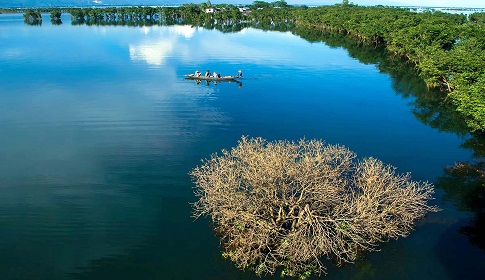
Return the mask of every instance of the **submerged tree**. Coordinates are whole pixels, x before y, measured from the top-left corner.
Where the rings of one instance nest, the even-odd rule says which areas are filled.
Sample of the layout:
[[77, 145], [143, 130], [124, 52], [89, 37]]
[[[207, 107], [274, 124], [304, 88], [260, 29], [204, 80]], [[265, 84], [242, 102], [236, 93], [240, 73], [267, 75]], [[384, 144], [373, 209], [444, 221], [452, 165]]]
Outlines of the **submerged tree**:
[[55, 8], [51, 10], [50, 15], [51, 20], [60, 20], [61, 18], [62, 12], [59, 8]]
[[42, 16], [40, 11], [38, 10], [31, 9], [27, 9], [23, 16], [24, 17], [24, 21], [26, 24], [33, 25], [41, 25], [42, 23]]
[[395, 168], [373, 158], [356, 161], [356, 154], [342, 146], [325, 144], [316, 140], [301, 140], [297, 143], [288, 141], [268, 142], [261, 138], [250, 139], [243, 137], [234, 149], [222, 151], [222, 155], [214, 155], [192, 171], [191, 175], [196, 185], [195, 193], [199, 200], [193, 205], [196, 217], [207, 215], [211, 217], [224, 249], [223, 256], [231, 260], [241, 269], [254, 269], [257, 275], [273, 274], [280, 269], [281, 275], [305, 277], [313, 273], [325, 273], [324, 257], [340, 265], [354, 261], [360, 252], [375, 250], [380, 242], [407, 236], [418, 219], [422, 218], [430, 211], [437, 211], [437, 207], [427, 205], [427, 201], [432, 199], [433, 188], [429, 183], [412, 181], [409, 174], [395, 174]]
[[53, 8], [50, 13], [51, 23], [55, 25], [59, 25], [63, 23], [62, 22], [61, 17], [62, 13], [61, 9], [57, 8]]

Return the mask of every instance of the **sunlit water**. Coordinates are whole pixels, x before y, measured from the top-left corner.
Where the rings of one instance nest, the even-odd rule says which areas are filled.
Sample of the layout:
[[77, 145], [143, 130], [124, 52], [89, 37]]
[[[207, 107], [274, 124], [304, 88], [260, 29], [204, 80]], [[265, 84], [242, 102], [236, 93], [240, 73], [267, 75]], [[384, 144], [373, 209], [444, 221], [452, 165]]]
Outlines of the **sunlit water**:
[[[254, 272], [241, 272], [220, 256], [220, 248], [207, 219], [194, 220], [191, 216], [191, 202], [195, 201], [188, 172], [212, 153], [234, 146], [242, 135], [260, 136], [269, 140], [315, 138], [347, 146], [361, 157], [374, 156], [397, 167], [399, 172], [412, 172], [413, 179], [434, 181], [448, 165], [471, 159], [471, 152], [459, 147], [463, 140], [455, 135], [436, 131], [414, 118], [410, 101], [393, 91], [391, 78], [377, 70], [375, 65], [365, 65], [347, 55], [346, 49], [329, 47], [322, 43], [310, 43], [290, 33], [272, 32], [250, 29], [230, 34], [186, 26], [125, 27], [101, 26], [70, 26], [68, 15], [63, 15], [64, 25], [51, 25], [46, 14], [42, 27], [23, 24], [22, 15], [0, 15], [0, 229], [0, 279], [254, 279]], [[439, 189], [436, 201], [444, 211], [428, 216], [408, 238], [382, 245], [380, 252], [368, 254], [356, 264], [341, 268], [329, 268], [328, 279], [430, 279], [479, 278], [485, 271], [485, 255], [457, 231], [470, 216], [441, 201]], [[236, 83], [200, 84], [182, 79], [184, 74], [208, 69], [227, 75], [243, 70], [242, 86]]]

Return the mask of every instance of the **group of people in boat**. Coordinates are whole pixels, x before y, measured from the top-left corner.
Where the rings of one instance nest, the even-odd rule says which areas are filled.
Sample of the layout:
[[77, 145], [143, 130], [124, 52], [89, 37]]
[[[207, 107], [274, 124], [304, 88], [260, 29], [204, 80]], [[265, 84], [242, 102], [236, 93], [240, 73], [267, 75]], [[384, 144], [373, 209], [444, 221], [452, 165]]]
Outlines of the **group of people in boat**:
[[[212, 75], [210, 74], [210, 70], [206, 70], [205, 75], [203, 76], [208, 77], [217, 78], [221, 78], [221, 74], [214, 71]], [[194, 76], [197, 77], [201, 77], [202, 73], [198, 70], [196, 70]], [[243, 71], [239, 70], [237, 76], [236, 74], [235, 78], [238, 78], [242, 77], [242, 72]]]

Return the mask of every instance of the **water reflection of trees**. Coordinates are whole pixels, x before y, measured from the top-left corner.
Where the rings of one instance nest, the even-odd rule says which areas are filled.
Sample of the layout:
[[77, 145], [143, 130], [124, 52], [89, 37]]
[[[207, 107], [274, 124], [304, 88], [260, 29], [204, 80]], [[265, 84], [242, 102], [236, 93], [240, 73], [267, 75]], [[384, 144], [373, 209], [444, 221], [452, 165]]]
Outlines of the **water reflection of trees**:
[[32, 26], [41, 26], [42, 24], [42, 20], [40, 20], [34, 19], [36, 20], [29, 19], [25, 19], [24, 22], [25, 23]]
[[419, 120], [429, 126], [440, 131], [454, 133], [461, 136], [465, 139], [462, 146], [473, 151], [476, 157], [485, 156], [485, 136], [479, 133], [471, 134], [463, 118], [459, 115], [451, 102], [447, 101], [445, 97], [445, 93], [435, 90], [430, 90], [419, 76], [415, 66], [404, 59], [390, 55], [384, 48], [365, 44], [341, 34], [321, 31], [313, 29], [296, 28], [291, 32], [310, 42], [322, 42], [331, 47], [342, 47], [347, 50], [350, 56], [357, 59], [362, 63], [367, 64], [375, 64], [380, 72], [388, 74], [392, 79], [392, 85], [395, 92], [406, 98], [412, 98], [411, 102], [413, 114]]
[[470, 224], [465, 226], [461, 227], [460, 232], [470, 238], [471, 243], [485, 251], [485, 161], [479, 161], [475, 163], [458, 163], [451, 167], [445, 168], [445, 174], [436, 181], [436, 186], [446, 191], [446, 198], [452, 200], [457, 206], [461, 210], [474, 212], [474, 217]]
[[138, 27], [161, 26], [184, 25], [190, 25], [194, 27], [201, 27], [210, 30], [217, 30], [223, 33], [232, 33], [239, 32], [246, 28], [255, 28], [270, 31], [277, 31], [284, 32], [292, 30], [295, 26], [295, 24], [291, 22], [274, 22], [238, 21], [229, 20], [213, 21], [215, 20], [196, 21], [176, 17], [172, 18], [157, 19], [137, 18], [128, 19], [106, 18], [100, 18], [92, 17], [88, 18], [82, 17], [72, 17], [71, 25], [106, 26], [123, 26]]

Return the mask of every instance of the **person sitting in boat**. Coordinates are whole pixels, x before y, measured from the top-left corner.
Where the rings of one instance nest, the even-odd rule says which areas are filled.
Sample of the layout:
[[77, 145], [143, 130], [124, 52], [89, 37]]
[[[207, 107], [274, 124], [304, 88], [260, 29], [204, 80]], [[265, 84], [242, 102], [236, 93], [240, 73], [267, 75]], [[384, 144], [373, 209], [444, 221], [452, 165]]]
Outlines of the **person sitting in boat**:
[[215, 78], [220, 78], [220, 74], [218, 74], [218, 73], [214, 71], [213, 76]]
[[200, 77], [201, 76], [201, 72], [198, 70], [196, 70], [195, 73], [194, 77], [195, 76], [196, 77]]
[[240, 70], [238, 70], [238, 74], [234, 77], [239, 78], [243, 77], [242, 76], [242, 71]]
[[206, 70], [205, 77], [210, 77], [210, 70]]

